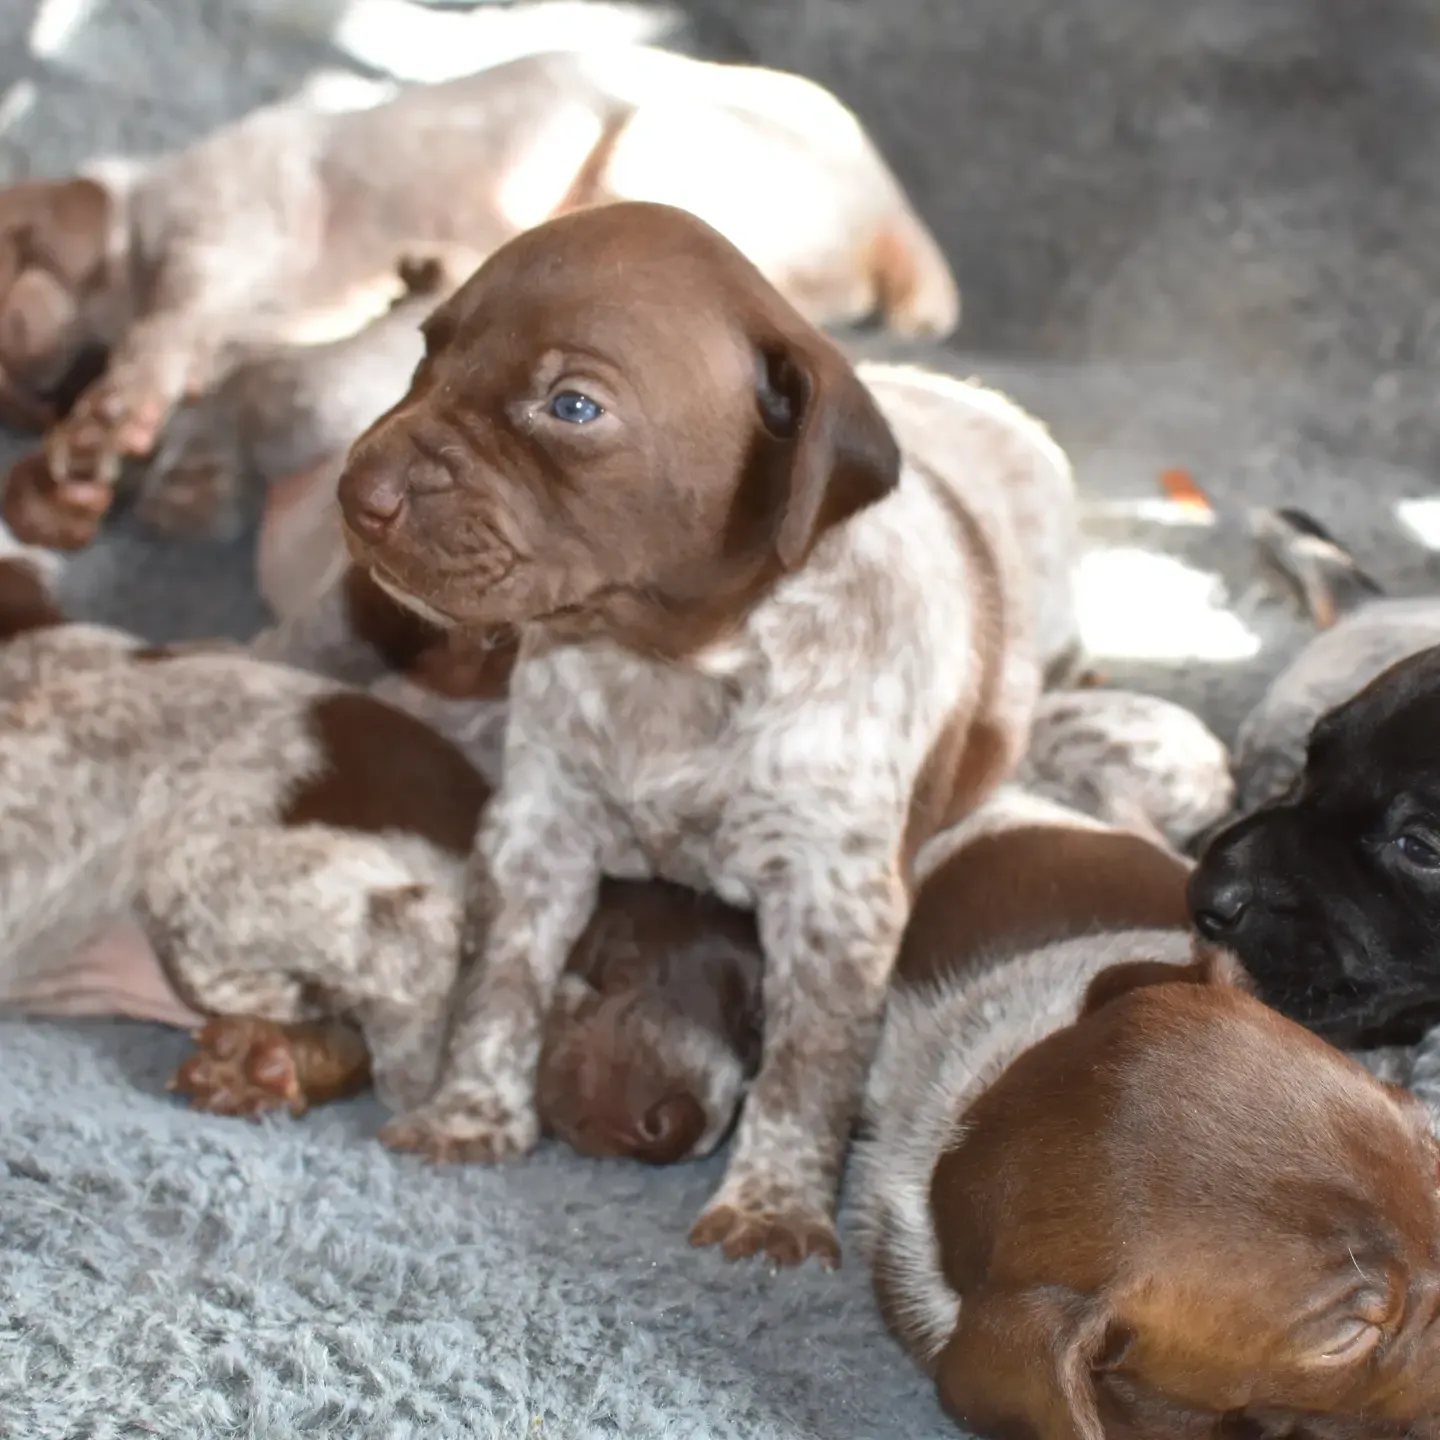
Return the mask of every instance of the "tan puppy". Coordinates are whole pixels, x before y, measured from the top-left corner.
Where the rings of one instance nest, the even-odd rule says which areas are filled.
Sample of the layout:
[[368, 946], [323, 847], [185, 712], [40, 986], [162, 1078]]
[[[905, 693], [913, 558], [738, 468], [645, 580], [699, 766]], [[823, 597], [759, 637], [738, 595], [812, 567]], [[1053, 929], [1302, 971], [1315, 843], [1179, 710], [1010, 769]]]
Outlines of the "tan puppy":
[[1042, 672], [1074, 645], [1069, 573], [1075, 538], [1070, 467], [1041, 427], [996, 393], [913, 371], [875, 366], [858, 374], [719, 233], [674, 207], [621, 203], [552, 221], [509, 243], [426, 321], [427, 353], [409, 394], [356, 443], [338, 493], [351, 545], [378, 585], [431, 623], [457, 629], [516, 626], [522, 638], [511, 684], [503, 783], [476, 842], [465, 985], [439, 1088], [425, 1106], [387, 1129], [388, 1143], [444, 1159], [502, 1160], [525, 1152], [539, 1135], [533, 1091], [543, 1022], [568, 951], [591, 917], [601, 876], [670, 878], [756, 911], [765, 954], [766, 1049], [721, 1189], [691, 1235], [736, 1257], [762, 1251], [781, 1263], [838, 1255], [832, 1216], [839, 1165], [909, 906], [908, 860], [927, 835], [981, 799], [1022, 753]]
[[453, 241], [483, 254], [549, 216], [618, 199], [660, 199], [692, 209], [726, 233], [812, 320], [854, 320], [877, 310], [899, 332], [946, 334], [958, 320], [957, 290], [944, 257], [856, 118], [831, 95], [801, 78], [772, 71], [710, 64], [656, 50], [611, 45], [585, 52], [530, 55], [442, 85], [408, 87], [370, 108], [338, 110], [307, 93], [255, 112], [182, 151], [142, 161], [98, 161], [73, 180], [26, 183], [0, 195], [0, 377], [15, 396], [42, 399], [61, 383], [88, 346], [109, 349], [108, 368], [46, 439], [56, 506], [91, 518], [104, 509], [123, 457], [148, 454], [167, 415], [182, 398], [209, 389], [225, 374], [233, 347], [263, 340], [308, 340], [349, 332], [394, 295], [394, 259], [414, 246]]
[[929, 913], [909, 931], [866, 1100], [867, 1135], [857, 1154], [859, 1215], [885, 1316], [962, 1426], [989, 1440], [1281, 1440], [1377, 1440], [1440, 1435], [1440, 1348], [1432, 1326], [1440, 1299], [1439, 1155], [1422, 1106], [1248, 996], [1237, 965], [1221, 953], [1193, 959], [1183, 920], [1187, 863], [1155, 844], [1034, 800], [1003, 794], [920, 856]]

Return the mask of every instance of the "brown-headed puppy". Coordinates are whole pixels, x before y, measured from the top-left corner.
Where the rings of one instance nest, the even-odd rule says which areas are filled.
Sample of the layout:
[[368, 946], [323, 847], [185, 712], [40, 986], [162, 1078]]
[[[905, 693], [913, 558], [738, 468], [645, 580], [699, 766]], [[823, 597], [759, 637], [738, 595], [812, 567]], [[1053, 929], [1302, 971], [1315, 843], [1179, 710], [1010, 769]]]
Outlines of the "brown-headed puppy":
[[1251, 997], [1239, 966], [1225, 952], [1196, 950], [1183, 924], [1187, 862], [1150, 841], [1003, 793], [921, 858], [929, 916], [908, 934], [869, 1086], [857, 1168], [857, 1209], [885, 1317], [959, 1423], [986, 1440], [1416, 1440], [1440, 1434], [1440, 1202], [1436, 1150], [1422, 1106]]
[[692, 1231], [692, 1241], [784, 1263], [839, 1259], [832, 1216], [841, 1160], [909, 905], [909, 859], [925, 838], [982, 799], [1022, 754], [1042, 674], [1074, 645], [1071, 569], [1076, 539], [1071, 469], [1043, 427], [995, 392], [907, 368], [853, 367], [724, 236], [681, 208], [614, 203], [550, 221], [509, 242], [424, 322], [428, 350], [408, 394], [355, 443], [338, 490], [349, 545], [374, 582], [426, 621], [448, 629], [518, 629], [501, 787], [486, 814], [473, 861], [463, 987], [439, 1085], [425, 1105], [386, 1128], [387, 1143], [443, 1160], [499, 1161], [525, 1153], [540, 1135], [534, 1092], [543, 1023], [570, 948], [591, 918], [601, 878], [667, 878], [756, 911], [764, 954], [765, 1049], [721, 1187]]

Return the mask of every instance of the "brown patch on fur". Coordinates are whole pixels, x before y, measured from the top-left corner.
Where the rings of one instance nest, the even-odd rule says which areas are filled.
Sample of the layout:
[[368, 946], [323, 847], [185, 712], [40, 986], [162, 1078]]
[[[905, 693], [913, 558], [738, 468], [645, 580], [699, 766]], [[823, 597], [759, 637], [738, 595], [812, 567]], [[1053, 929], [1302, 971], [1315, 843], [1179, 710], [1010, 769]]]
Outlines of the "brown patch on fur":
[[896, 978], [905, 983], [919, 983], [945, 975], [1002, 946], [1010, 954], [1085, 933], [1135, 928], [1184, 928], [1188, 918], [1184, 895], [1190, 868], [1187, 861], [1132, 833], [1036, 825], [983, 836], [966, 845], [931, 874], [919, 891], [897, 962]]
[[941, 1270], [962, 1301], [958, 1325], [933, 1367], [940, 1398], [966, 1428], [981, 1434], [1096, 1440], [1153, 1440], [1157, 1437], [1374, 1437], [1424, 1433], [1440, 1406], [1440, 1367], [1427, 1333], [1440, 1285], [1434, 1238], [1440, 1226], [1435, 1180], [1437, 1149], [1422, 1116], [1332, 1048], [1231, 985], [1224, 962], [1204, 956], [1197, 965], [1169, 967], [1173, 984], [1135, 968], [1104, 1003], [1022, 1053], [964, 1113], [962, 1139], [938, 1159], [929, 1189]]
[[43, 578], [34, 565], [23, 559], [10, 558], [0, 560], [0, 641], [4, 641], [26, 632], [64, 624], [64, 617]]
[[443, 638], [445, 632], [404, 608], [376, 584], [367, 571], [360, 566], [350, 565], [340, 583], [351, 629], [355, 636], [375, 650], [392, 669], [405, 671], [413, 667], [423, 654]]
[[370, 696], [341, 691], [315, 701], [312, 712], [314, 734], [326, 757], [325, 768], [294, 791], [280, 820], [287, 826], [319, 824], [368, 833], [399, 831], [417, 835], [457, 855], [469, 854], [482, 809], [490, 796], [489, 786], [459, 748], [422, 722]]
[[[709, 1128], [706, 1076], [694, 1070], [705, 1059], [686, 1044], [686, 1029], [704, 1030], [737, 1060], [740, 1074], [751, 1076], [760, 1062], [763, 959], [753, 916], [707, 895], [661, 881], [604, 881], [596, 911], [570, 956], [566, 972], [584, 980], [592, 993], [564, 1017], [552, 1011], [540, 1062], [537, 1101], [546, 1130], [588, 1156], [627, 1156], [653, 1163], [672, 1163], [687, 1156]], [[728, 1102], [738, 1108], [739, 1091]]]

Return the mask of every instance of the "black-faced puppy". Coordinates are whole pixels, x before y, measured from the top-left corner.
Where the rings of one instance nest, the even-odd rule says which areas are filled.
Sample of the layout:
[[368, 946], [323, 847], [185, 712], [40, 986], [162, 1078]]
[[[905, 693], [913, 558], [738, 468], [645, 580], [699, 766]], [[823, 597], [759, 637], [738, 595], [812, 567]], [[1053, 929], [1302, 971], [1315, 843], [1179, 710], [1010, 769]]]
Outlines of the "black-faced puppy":
[[1323, 715], [1310, 734], [1301, 777], [1284, 796], [1232, 825], [1211, 840], [1190, 887], [1190, 904], [1200, 932], [1236, 951], [1266, 1001], [1335, 1042], [1352, 1047], [1412, 1042], [1440, 1018], [1440, 749], [1440, 650], [1437, 646], [1391, 666], [1352, 699]]
[[1187, 863], [1161, 847], [1051, 806], [1043, 818], [1002, 792], [961, 828], [971, 834], [926, 848], [928, 924], [908, 933], [866, 1098], [866, 1133], [857, 1152], [857, 1203], [884, 1315], [959, 1423], [987, 1440], [1235, 1440], [1434, 1436], [1440, 1407], [1440, 1346], [1432, 1325], [1440, 1299], [1439, 1155], [1421, 1106], [1247, 995], [1239, 967], [1223, 952], [1195, 955], [1181, 921]]
[[442, 1159], [502, 1160], [527, 1151], [540, 1134], [533, 1095], [543, 1021], [568, 951], [591, 917], [601, 876], [670, 878], [756, 912], [765, 956], [765, 1051], [722, 1186], [691, 1238], [783, 1262], [838, 1255], [832, 1216], [840, 1163], [909, 903], [909, 858], [928, 835], [984, 796], [1021, 754], [1043, 670], [1074, 644], [1070, 567], [1076, 542], [1070, 467], [1043, 429], [1005, 399], [979, 387], [884, 365], [856, 370], [718, 233], [681, 209], [618, 203], [548, 222], [505, 246], [426, 322], [427, 353], [409, 394], [356, 443], [338, 493], [353, 553], [379, 586], [437, 626], [519, 628], [501, 787], [477, 840], [464, 987], [440, 1085], [427, 1104], [387, 1129], [387, 1143]]
[[643, 47], [530, 54], [442, 84], [400, 86], [381, 99], [337, 105], [310, 89], [250, 113], [182, 150], [152, 157], [95, 160], [79, 176], [0, 191], [0, 394], [45, 396], [91, 344], [108, 352], [104, 370], [46, 436], [47, 469], [29, 472], [94, 504], [93, 486], [113, 487], [124, 457], [147, 455], [172, 408], [221, 380], [236, 348], [262, 341], [314, 340], [318, 318], [326, 315], [331, 339], [376, 314], [392, 293], [394, 259], [410, 246], [453, 241], [483, 253], [553, 215], [618, 199], [663, 200], [692, 209], [727, 234], [816, 322], [844, 322], [878, 312], [898, 332], [946, 334], [958, 323], [959, 296], [945, 257], [858, 120], [833, 95], [797, 76], [751, 67], [718, 65]]

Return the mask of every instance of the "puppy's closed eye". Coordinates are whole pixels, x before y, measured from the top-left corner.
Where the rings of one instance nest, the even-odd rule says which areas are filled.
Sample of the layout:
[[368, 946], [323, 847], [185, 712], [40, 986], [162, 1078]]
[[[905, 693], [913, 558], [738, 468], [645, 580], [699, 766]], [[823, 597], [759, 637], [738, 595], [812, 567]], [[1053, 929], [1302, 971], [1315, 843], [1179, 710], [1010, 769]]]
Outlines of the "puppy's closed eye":
[[1303, 1345], [1301, 1363], [1308, 1369], [1332, 1369], [1360, 1362], [1370, 1356], [1384, 1338], [1384, 1325], [1390, 1310], [1389, 1298], [1384, 1291], [1367, 1286], [1352, 1293], [1303, 1324], [1298, 1337]]

